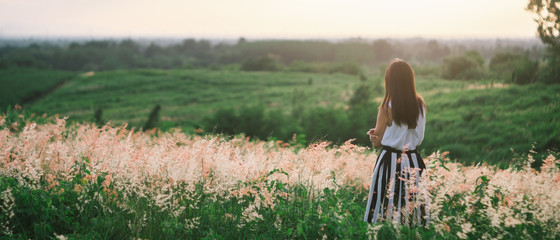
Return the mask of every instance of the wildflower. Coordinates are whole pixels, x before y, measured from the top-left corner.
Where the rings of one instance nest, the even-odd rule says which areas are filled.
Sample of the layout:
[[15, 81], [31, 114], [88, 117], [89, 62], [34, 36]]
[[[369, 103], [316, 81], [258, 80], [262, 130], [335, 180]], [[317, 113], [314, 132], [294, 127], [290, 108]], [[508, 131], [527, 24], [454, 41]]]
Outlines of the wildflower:
[[273, 226], [278, 230], [281, 230], [282, 228], [282, 220], [279, 215], [276, 215], [276, 219], [274, 223], [273, 222]]
[[63, 235], [61, 235], [55, 234], [57, 240], [66, 240], [67, 238]]
[[113, 175], [109, 174], [107, 175], [106, 175], [103, 182], [102, 183], [103, 186], [108, 187], [109, 187], [110, 184], [112, 180], [112, 176]]
[[519, 219], [517, 219], [511, 216], [507, 216], [504, 221], [504, 223], [506, 227], [510, 227], [515, 226], [521, 224], [521, 220], [520, 222]]
[[184, 226], [186, 230], [194, 229], [198, 227], [200, 224], [200, 217], [194, 217], [196, 218], [186, 219], [185, 218], [185, 222]]
[[[263, 216], [258, 213], [258, 205], [254, 203], [251, 203], [247, 208], [246, 207], [242, 213], [242, 218], [244, 221], [245, 222], [250, 222], [254, 221], [258, 219], [263, 219]], [[241, 227], [243, 226], [242, 224]]]
[[443, 228], [446, 232], [450, 232], [450, 227], [446, 224], [444, 222], [443, 227]]
[[12, 194], [11, 189], [9, 186], [6, 190], [0, 193], [0, 198], [2, 201], [2, 205], [0, 205], [0, 208], [2, 213], [0, 216], [5, 215], [2, 217], [4, 217], [9, 221], [2, 222], [0, 225], [0, 230], [2, 234], [8, 235], [12, 234], [12, 227], [10, 223], [15, 214], [14, 215], [15, 200]]

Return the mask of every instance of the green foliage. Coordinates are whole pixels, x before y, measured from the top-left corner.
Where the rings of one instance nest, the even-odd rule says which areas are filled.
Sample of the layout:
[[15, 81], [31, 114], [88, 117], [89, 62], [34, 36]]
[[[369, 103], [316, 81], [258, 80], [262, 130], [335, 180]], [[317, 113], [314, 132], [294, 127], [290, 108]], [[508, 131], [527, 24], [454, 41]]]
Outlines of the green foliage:
[[215, 115], [210, 117], [205, 120], [206, 128], [213, 132], [234, 135], [243, 133], [249, 137], [256, 137], [260, 139], [268, 139], [272, 137], [286, 142], [293, 138], [293, 134], [304, 137], [305, 141], [310, 143], [323, 140], [330, 141], [336, 144], [340, 144], [350, 139], [356, 139], [355, 143], [366, 145], [370, 144], [369, 140], [364, 133], [367, 129], [371, 128], [376, 116], [375, 106], [369, 104], [355, 105], [352, 111], [342, 109], [321, 107], [308, 109], [301, 115], [294, 116], [285, 114], [279, 111], [267, 111], [261, 106], [249, 106], [243, 107], [238, 111], [226, 108], [218, 110]]
[[398, 238], [397, 232], [392, 223], [386, 222], [385, 221], [377, 234], [377, 238], [380, 239], [393, 240], [397, 240]]
[[93, 122], [99, 127], [103, 126], [105, 123], [104, 119], [103, 121], [102, 112], [103, 112], [101, 108], [99, 108], [95, 110], [95, 112], [93, 116]]
[[499, 52], [495, 54], [495, 55], [491, 60], [489, 64], [489, 69], [493, 71], [498, 74], [505, 75], [506, 80], [507, 79], [517, 64], [523, 59], [523, 55], [517, 53], [509, 52]]
[[337, 64], [331, 67], [331, 68], [329, 71], [329, 73], [341, 73], [358, 76], [363, 75], [362, 69], [356, 64], [347, 62], [348, 63], [343, 63]]
[[206, 125], [206, 129], [214, 131], [218, 133], [222, 133], [232, 135], [237, 133], [241, 130], [237, 127], [241, 124], [238, 118], [238, 114], [236, 113], [235, 109], [231, 108], [222, 108], [217, 110], [214, 116], [210, 117], [204, 121]]
[[537, 80], [537, 76], [538, 62], [536, 61], [532, 61], [526, 58], [519, 63], [519, 65], [516, 65], [512, 75], [512, 82], [519, 84], [524, 84], [533, 83]]
[[348, 103], [350, 109], [320, 107], [316, 108], [305, 108], [300, 104], [305, 97], [303, 92], [295, 91], [292, 100], [292, 114], [285, 114], [279, 111], [267, 111], [262, 105], [241, 107], [238, 111], [232, 108], [219, 109], [214, 116], [205, 119], [206, 128], [218, 133], [223, 133], [231, 135], [244, 133], [246, 136], [267, 139], [271, 137], [285, 141], [289, 141], [294, 134], [305, 137], [305, 141], [310, 143], [322, 140], [330, 141], [336, 144], [340, 144], [350, 139], [356, 139], [355, 143], [366, 145], [370, 144], [369, 140], [364, 133], [367, 129], [371, 128], [376, 118], [376, 106], [370, 102], [371, 91], [367, 85], [360, 85]]
[[349, 130], [350, 125], [349, 122], [349, 117], [343, 109], [327, 108], [320, 107], [315, 109], [310, 109], [305, 113], [301, 122], [302, 127], [310, 143], [323, 140], [331, 141], [336, 144], [339, 144], [351, 138], [355, 138]]
[[[308, 97], [303, 91], [294, 88], [294, 92], [292, 94], [291, 111], [291, 115], [296, 119], [300, 119], [305, 109], [306, 108], [305, 103]], [[308, 80], [312, 83], [312, 77]]]
[[462, 80], [479, 79], [483, 78], [485, 75], [485, 71], [483, 67], [484, 61], [482, 57], [478, 52], [474, 51], [466, 52], [462, 55], [446, 58], [443, 61], [443, 65], [442, 76], [447, 79], [458, 79]]
[[158, 103], [152, 110], [146, 123], [145, 124], [143, 129], [144, 131], [156, 128], [158, 126], [159, 118], [161, 107]]
[[207, 117], [204, 122], [205, 128], [215, 133], [219, 133], [231, 135], [240, 134], [242, 133], [251, 138], [268, 139], [272, 137], [286, 141], [292, 138], [293, 134], [302, 132], [295, 122], [289, 121], [288, 117], [282, 112], [273, 110], [271, 111], [265, 111], [264, 106], [260, 105], [255, 106], [246, 106], [242, 107], [238, 110], [231, 108], [224, 108], [220, 109], [212, 116]]
[[489, 67], [500, 79], [505, 80], [510, 80], [515, 83], [520, 84], [525, 84], [532, 83], [536, 81], [536, 74], [538, 66], [538, 62], [532, 60], [526, 55], [509, 52], [499, 52], [492, 58], [490, 62]]
[[538, 24], [537, 31], [542, 42], [547, 45], [548, 52], [546, 57], [547, 61], [543, 67], [539, 74], [539, 81], [547, 84], [560, 83], [560, 16], [559, 3], [555, 0], [551, 1], [539, 0], [530, 0], [527, 6], [526, 10], [533, 12], [537, 15], [535, 20]]
[[351, 108], [362, 105], [366, 104], [371, 101], [370, 100], [371, 90], [370, 92], [369, 86], [364, 84], [357, 88], [354, 92], [354, 93], [349, 102], [349, 107]]
[[279, 70], [279, 66], [273, 58], [266, 56], [265, 57], [261, 57], [253, 58], [246, 60], [241, 66], [241, 70], [248, 71], [274, 71]]
[[536, 13], [537, 17], [535, 20], [538, 25], [537, 31], [542, 42], [549, 45], [557, 50], [560, 48], [560, 13], [558, 4], [558, 0], [529, 0], [526, 10]]
[[538, 82], [541, 82], [547, 84], [556, 84], [560, 83], [560, 54], [556, 55], [549, 53], [544, 64], [541, 68], [538, 73]]

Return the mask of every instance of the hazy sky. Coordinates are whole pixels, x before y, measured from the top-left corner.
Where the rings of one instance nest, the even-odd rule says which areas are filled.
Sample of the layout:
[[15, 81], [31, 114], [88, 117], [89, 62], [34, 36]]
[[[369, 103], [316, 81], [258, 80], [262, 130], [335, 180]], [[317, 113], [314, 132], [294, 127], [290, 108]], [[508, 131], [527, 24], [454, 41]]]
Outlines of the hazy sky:
[[209, 37], [249, 37], [305, 38], [346, 37], [535, 37], [536, 25], [533, 14], [524, 10], [528, 0], [335, 0], [163, 0], [156, 1], [138, 0], [0, 0], [0, 36], [114, 36], [125, 37], [148, 36]]

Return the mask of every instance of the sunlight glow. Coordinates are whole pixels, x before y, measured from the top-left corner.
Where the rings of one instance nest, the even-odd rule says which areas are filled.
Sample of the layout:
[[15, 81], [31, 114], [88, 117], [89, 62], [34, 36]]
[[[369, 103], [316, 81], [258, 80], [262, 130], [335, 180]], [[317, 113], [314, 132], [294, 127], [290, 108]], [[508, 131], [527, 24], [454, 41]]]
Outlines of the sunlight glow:
[[530, 37], [535, 36], [536, 28], [532, 14], [524, 10], [528, 0], [437, 0], [421, 1], [359, 0], [351, 1], [329, 0], [308, 0], [304, 1], [292, 0], [275, 1], [269, 0], [244, 0], [238, 1], [220, 0], [198, 1], [165, 0], [161, 1], [133, 0], [116, 1], [100, 0], [62, 0], [44, 1], [40, 0], [20, 1], [0, 0], [0, 36], [155, 36], [236, 37], [314, 38], [337, 37]]

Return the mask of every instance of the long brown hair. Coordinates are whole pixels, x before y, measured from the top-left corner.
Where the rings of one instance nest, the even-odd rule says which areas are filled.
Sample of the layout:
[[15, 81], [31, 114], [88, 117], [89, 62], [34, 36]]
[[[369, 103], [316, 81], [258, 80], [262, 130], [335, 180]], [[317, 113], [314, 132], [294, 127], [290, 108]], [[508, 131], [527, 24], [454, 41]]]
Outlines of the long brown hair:
[[419, 114], [425, 114], [423, 109], [426, 107], [424, 100], [416, 93], [414, 72], [411, 66], [404, 60], [397, 58], [388, 67], [385, 74], [385, 95], [382, 103], [379, 108], [384, 107], [388, 110], [388, 105], [391, 101], [391, 106], [393, 121], [398, 125], [406, 124], [410, 130], [416, 127]]

